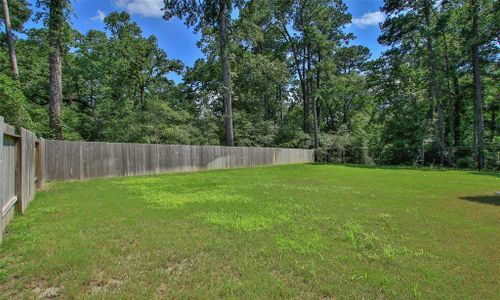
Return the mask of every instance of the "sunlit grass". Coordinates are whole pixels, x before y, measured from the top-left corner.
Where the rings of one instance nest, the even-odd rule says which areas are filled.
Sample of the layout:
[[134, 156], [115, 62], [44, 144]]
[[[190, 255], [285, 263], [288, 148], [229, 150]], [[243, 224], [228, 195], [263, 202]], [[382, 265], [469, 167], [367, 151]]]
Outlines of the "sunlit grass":
[[283, 166], [206, 172], [54, 183], [38, 194], [25, 215], [17, 216], [7, 230], [0, 252], [0, 298], [60, 297], [65, 298], [270, 298], [462, 298], [495, 299], [500, 293], [500, 198], [492, 196], [500, 187], [500, 178], [493, 174], [480, 175], [472, 172], [366, 168], [328, 165], [291, 165]]

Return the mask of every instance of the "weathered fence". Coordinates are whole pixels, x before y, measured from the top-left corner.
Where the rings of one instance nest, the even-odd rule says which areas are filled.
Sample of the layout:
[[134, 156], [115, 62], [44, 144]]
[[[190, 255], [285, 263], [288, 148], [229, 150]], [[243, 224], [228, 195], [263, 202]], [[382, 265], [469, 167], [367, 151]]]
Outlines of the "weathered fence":
[[14, 216], [14, 211], [16, 207], [19, 211], [23, 212], [34, 198], [35, 192], [37, 161], [36, 162], [38, 141], [33, 133], [25, 129], [21, 129], [18, 135], [15, 128], [3, 122], [3, 118], [0, 116], [0, 207], [1, 211], [0, 216], [0, 242], [1, 242], [4, 229]]
[[314, 154], [313, 150], [252, 147], [195, 146], [179, 145], [139, 144], [87, 142], [77, 142], [45, 140], [45, 180], [71, 180], [100, 177], [154, 174], [174, 172], [184, 172], [215, 169], [222, 169], [293, 163], [314, 162]]
[[36, 188], [51, 180], [78, 180], [88, 178], [153, 174], [247, 167], [267, 165], [314, 162], [314, 150], [253, 147], [238, 147], [179, 145], [139, 144], [61, 141], [38, 139], [35, 134], [23, 128], [18, 131], [13, 127], [3, 122], [3, 117], [0, 118], [0, 243], [5, 227], [13, 218], [15, 209], [23, 213], [34, 198]]

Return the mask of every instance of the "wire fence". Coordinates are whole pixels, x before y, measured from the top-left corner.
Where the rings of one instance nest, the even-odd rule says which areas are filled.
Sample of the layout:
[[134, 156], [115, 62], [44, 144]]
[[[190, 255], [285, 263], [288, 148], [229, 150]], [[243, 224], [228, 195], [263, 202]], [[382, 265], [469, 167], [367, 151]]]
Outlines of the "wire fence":
[[[321, 149], [316, 152], [316, 160], [320, 162], [330, 162], [348, 164], [375, 165], [403, 165], [421, 167], [435, 166], [462, 169], [477, 169], [477, 153], [474, 147], [460, 146], [451, 148], [447, 148], [444, 154], [444, 162], [441, 166], [441, 155], [438, 147], [411, 147], [407, 146], [399, 147], [383, 147], [378, 148], [368, 147], [358, 147], [348, 146], [343, 148], [337, 148]], [[486, 169], [496, 171], [500, 170], [500, 146], [490, 146], [485, 148], [484, 153], [485, 162], [484, 167]]]

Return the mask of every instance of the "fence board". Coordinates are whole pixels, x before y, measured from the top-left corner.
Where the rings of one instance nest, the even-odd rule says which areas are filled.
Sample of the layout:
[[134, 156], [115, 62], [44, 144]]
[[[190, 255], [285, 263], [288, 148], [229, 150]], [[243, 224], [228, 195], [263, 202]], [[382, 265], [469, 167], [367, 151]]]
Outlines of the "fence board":
[[35, 177], [36, 177], [35, 171], [36, 159], [36, 138], [35, 134], [21, 127], [21, 148], [20, 146], [21, 154], [21, 182], [20, 186], [21, 188], [18, 195], [19, 199], [18, 203], [21, 211], [24, 212], [29, 204], [34, 198], [36, 189]]
[[4, 118], [0, 117], [0, 243], [6, 226], [13, 217], [16, 205], [23, 213], [34, 198], [36, 189], [42, 187], [45, 182], [53, 180], [78, 180], [99, 177], [124, 176], [152, 174], [247, 167], [265, 165], [314, 162], [314, 155], [312, 150], [251, 147], [196, 146], [180, 145], [164, 145], [60, 141], [37, 139], [34, 133], [21, 127], [19, 135], [15, 128], [3, 122]]
[[9, 136], [3, 136], [2, 147], [2, 158], [0, 174], [0, 183], [2, 192], [1, 195], [3, 205], [2, 206], [2, 210], [5, 210], [5, 206], [12, 197], [16, 196], [16, 190], [15, 192], [16, 182], [15, 178], [16, 172], [16, 158], [18, 155], [18, 153], [15, 139]]
[[314, 162], [314, 155], [312, 150], [298, 149], [287, 149], [252, 147], [195, 146], [177, 145], [134, 144], [91, 142], [77, 142], [45, 140], [45, 180], [74, 180], [88, 178], [140, 175], [174, 172], [184, 172], [215, 169], [224, 169], [277, 164], [300, 163]]
[[3, 134], [6, 135], [13, 137], [20, 137], [16, 132], [16, 128], [10, 125], [5, 123], [3, 123]]
[[16, 168], [18, 159], [17, 140], [17, 135], [13, 127], [3, 122], [3, 118], [0, 116], [0, 242], [2, 239], [3, 231], [12, 218], [14, 214], [15, 205], [17, 201], [16, 192]]

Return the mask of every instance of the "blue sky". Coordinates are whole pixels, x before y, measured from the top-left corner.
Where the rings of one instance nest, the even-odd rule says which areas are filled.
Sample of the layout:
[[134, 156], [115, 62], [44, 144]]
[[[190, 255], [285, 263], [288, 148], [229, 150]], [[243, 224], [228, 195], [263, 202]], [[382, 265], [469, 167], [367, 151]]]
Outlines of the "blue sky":
[[[73, 10], [72, 23], [80, 32], [86, 32], [91, 29], [104, 29], [102, 18], [113, 11], [127, 11], [132, 15], [132, 19], [138, 23], [145, 35], [155, 35], [158, 39], [159, 44], [167, 53], [170, 58], [179, 59], [189, 66], [193, 65], [195, 60], [203, 56], [196, 44], [198, 37], [178, 19], [166, 21], [161, 18], [162, 14], [160, 9], [164, 0], [73, 0]], [[376, 42], [380, 32], [378, 23], [383, 21], [384, 16], [379, 10], [383, 4], [383, 0], [346, 0], [348, 11], [353, 15], [353, 23], [346, 29], [355, 34], [357, 38], [352, 44], [364, 45], [370, 49], [374, 57], [378, 57], [384, 48]], [[177, 81], [178, 76], [170, 76]], [[28, 27], [37, 25], [30, 23]], [[33, 4], [36, 0], [30, 0]]]

